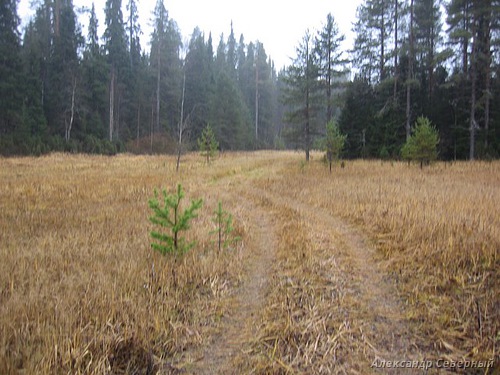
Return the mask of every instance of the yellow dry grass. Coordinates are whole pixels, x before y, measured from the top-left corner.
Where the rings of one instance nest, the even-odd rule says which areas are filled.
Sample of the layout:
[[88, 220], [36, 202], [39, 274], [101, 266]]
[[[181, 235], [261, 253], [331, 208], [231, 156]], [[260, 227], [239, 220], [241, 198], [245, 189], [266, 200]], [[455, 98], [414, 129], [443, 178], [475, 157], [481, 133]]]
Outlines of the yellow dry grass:
[[[0, 373], [8, 374], [24, 368], [27, 373], [132, 373], [167, 367], [175, 356], [190, 346], [199, 344], [203, 339], [200, 332], [225, 313], [220, 300], [231, 283], [238, 282], [239, 259], [237, 250], [225, 257], [220, 257], [212, 251], [208, 232], [213, 229], [211, 218], [218, 196], [206, 183], [203, 164], [194, 156], [182, 166], [186, 172], [179, 177], [175, 174], [173, 160], [162, 157], [119, 156], [111, 158], [55, 154], [41, 158], [1, 159], [0, 198], [1, 215], [0, 264]], [[150, 249], [149, 231], [153, 228], [147, 218], [151, 213], [146, 203], [153, 195], [153, 189], [163, 187], [172, 190], [177, 182], [183, 183], [187, 194], [192, 198], [203, 197], [205, 202], [204, 215], [194, 223], [195, 229], [190, 235], [199, 239], [199, 248], [182, 259], [164, 258]]]
[[[401, 299], [407, 306], [405, 313], [411, 334], [411, 345], [419, 349], [409, 358], [446, 358], [451, 360], [474, 359], [479, 360], [498, 359], [500, 334], [500, 181], [500, 163], [439, 163], [425, 170], [402, 163], [356, 161], [348, 163], [345, 169], [337, 168], [331, 176], [319, 161], [304, 168], [296, 167], [283, 176], [278, 176], [271, 181], [261, 181], [260, 185], [264, 190], [311, 207], [315, 210], [322, 210], [355, 224], [369, 235], [379, 252], [379, 263], [397, 286]], [[368, 310], [356, 324], [362, 326], [361, 320], [371, 319]], [[344, 304], [359, 311], [354, 302], [344, 300]], [[348, 372], [358, 370], [351, 367]], [[344, 370], [336, 367], [335, 372]]]
[[[242, 314], [251, 334], [237, 338], [248, 342], [229, 360], [237, 372], [278, 373], [366, 373], [376, 351], [417, 357], [489, 359], [499, 355], [500, 325], [500, 163], [439, 163], [425, 170], [405, 164], [355, 161], [329, 175], [326, 166], [316, 161], [302, 167], [300, 154], [283, 152], [225, 154], [208, 167], [198, 155], [185, 156], [178, 175], [172, 157], [120, 155], [113, 157], [55, 154], [38, 158], [0, 158], [0, 373], [149, 374], [195, 371], [211, 358], [199, 359], [227, 330], [224, 325], [238, 320], [236, 304], [244, 299], [245, 286], [260, 258], [255, 249], [266, 245], [254, 237], [259, 216], [264, 217], [276, 245], [265, 259], [271, 269], [267, 282], [251, 288], [252, 293], [263, 293], [252, 308], [260, 313], [251, 318]], [[156, 187], [171, 189], [181, 182], [188, 198], [204, 198], [204, 206], [187, 237], [198, 240], [198, 246], [181, 259], [161, 256], [150, 249], [148, 200]], [[236, 230], [243, 240], [237, 247], [218, 255], [208, 233], [214, 228], [211, 219], [218, 200], [234, 215]], [[370, 278], [377, 297], [398, 311], [390, 322], [377, 323], [375, 314], [385, 311], [371, 296], [362, 278]], [[385, 329], [399, 330], [410, 338], [387, 342]], [[372, 245], [365, 245], [363, 238], [370, 238], [378, 253], [362, 252]], [[363, 268], [363, 262], [377, 268], [373, 273]], [[417, 349], [408, 354], [408, 345]]]

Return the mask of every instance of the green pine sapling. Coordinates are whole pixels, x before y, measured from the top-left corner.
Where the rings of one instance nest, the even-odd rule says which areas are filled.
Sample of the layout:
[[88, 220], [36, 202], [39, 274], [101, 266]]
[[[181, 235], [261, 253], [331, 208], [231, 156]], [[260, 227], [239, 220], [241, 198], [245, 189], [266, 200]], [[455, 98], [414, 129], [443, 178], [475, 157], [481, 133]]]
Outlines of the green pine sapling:
[[151, 247], [164, 255], [168, 253], [181, 254], [185, 253], [194, 246], [195, 242], [186, 243], [184, 238], [180, 237], [178, 233], [190, 229], [190, 221], [198, 216], [196, 212], [202, 205], [202, 199], [196, 200], [192, 200], [190, 207], [183, 211], [180, 210], [180, 203], [185, 194], [180, 183], [177, 188], [177, 193], [171, 195], [167, 194], [166, 190], [162, 190], [163, 202], [163, 207], [160, 203], [158, 193], [155, 188], [155, 197], [149, 201], [149, 206], [155, 214], [148, 219], [154, 224], [163, 228], [167, 228], [170, 233], [162, 233], [155, 231], [151, 231], [151, 237], [159, 242], [157, 243], [151, 243]]
[[219, 253], [222, 249], [228, 249], [229, 245], [236, 242], [240, 240], [241, 238], [237, 236], [232, 236], [232, 232], [235, 230], [232, 224], [232, 215], [226, 211], [222, 210], [222, 204], [219, 200], [218, 204], [218, 208], [214, 212], [215, 216], [213, 220], [216, 226], [216, 230], [209, 232], [212, 234], [217, 234], [217, 239], [218, 249]]

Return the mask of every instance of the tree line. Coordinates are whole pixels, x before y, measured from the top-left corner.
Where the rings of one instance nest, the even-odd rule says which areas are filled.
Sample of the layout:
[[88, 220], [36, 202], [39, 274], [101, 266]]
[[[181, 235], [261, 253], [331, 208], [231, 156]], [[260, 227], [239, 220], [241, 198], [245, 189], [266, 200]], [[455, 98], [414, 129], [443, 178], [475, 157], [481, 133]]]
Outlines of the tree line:
[[277, 72], [262, 43], [246, 42], [243, 35], [236, 39], [232, 26], [215, 42], [196, 27], [185, 44], [176, 22], [170, 17], [163, 0], [158, 0], [152, 15], [153, 30], [147, 46], [142, 46], [136, 0], [107, 0], [105, 6], [104, 33], [99, 35], [99, 24], [94, 5], [88, 10], [87, 36], [82, 34], [79, 17], [71, 0], [40, 0], [35, 13], [21, 32], [16, 0], [5, 0], [0, 10], [0, 154], [39, 154], [54, 150], [77, 152], [112, 153], [123, 151], [140, 152], [179, 152], [195, 148], [204, 128], [209, 124], [223, 150], [270, 148], [303, 148], [306, 153], [324, 143], [327, 122], [335, 121], [346, 136], [344, 157], [400, 158], [402, 146], [411, 135], [416, 119], [425, 115], [439, 131], [439, 157], [446, 159], [498, 158], [500, 147], [499, 64], [500, 0], [365, 0], [358, 9], [354, 30], [356, 35], [353, 51], [342, 51], [343, 37], [335, 21], [334, 10], [316, 32], [306, 31], [289, 66]]
[[89, 10], [88, 34], [83, 36], [76, 11], [71, 0], [44, 0], [39, 3], [35, 14], [20, 35], [16, 0], [2, 1], [0, 82], [1, 111], [0, 120], [1, 154], [38, 154], [53, 150], [80, 152], [113, 153], [125, 150], [141, 152], [174, 152], [178, 140], [179, 128], [183, 130], [186, 147], [194, 146], [206, 124], [211, 124], [221, 148], [227, 150], [271, 147], [274, 141], [275, 110], [277, 99], [275, 69], [261, 42], [245, 42], [242, 34], [237, 41], [231, 24], [227, 37], [221, 35], [215, 49], [211, 35], [207, 36], [196, 28], [184, 46], [179, 28], [166, 9], [163, 0], [158, 0], [153, 13], [153, 28], [147, 49], [141, 46], [141, 27], [139, 23], [136, 0], [107, 0], [105, 6], [105, 30], [102, 36], [98, 34], [99, 24], [94, 4]]
[[[289, 140], [304, 148], [308, 159], [310, 150], [326, 131], [325, 126], [332, 118], [338, 122], [342, 133], [347, 135], [344, 157], [400, 158], [403, 145], [411, 137], [416, 119], [423, 117], [429, 119], [439, 132], [439, 156], [444, 159], [499, 158], [500, 148], [500, 82], [499, 77], [500, 47], [500, 0], [450, 0], [446, 2], [439, 0], [365, 0], [357, 9], [357, 18], [354, 29], [356, 35], [352, 52], [341, 51], [340, 42], [345, 38], [339, 31], [332, 15], [328, 15], [326, 22], [316, 35], [307, 31], [297, 49], [297, 56], [292, 65], [279, 74], [285, 109]], [[346, 69], [347, 60], [351, 63], [353, 79], [347, 80]]]
[[347, 133], [347, 148], [349, 156], [398, 157], [402, 144], [410, 137], [414, 122], [421, 116], [428, 117], [438, 130], [440, 138], [439, 155], [444, 159], [498, 158], [500, 150], [500, 90], [499, 74], [500, 0], [367, 0], [357, 9], [356, 37], [352, 54], [353, 64], [359, 71], [346, 90], [344, 109], [339, 119], [342, 129]]

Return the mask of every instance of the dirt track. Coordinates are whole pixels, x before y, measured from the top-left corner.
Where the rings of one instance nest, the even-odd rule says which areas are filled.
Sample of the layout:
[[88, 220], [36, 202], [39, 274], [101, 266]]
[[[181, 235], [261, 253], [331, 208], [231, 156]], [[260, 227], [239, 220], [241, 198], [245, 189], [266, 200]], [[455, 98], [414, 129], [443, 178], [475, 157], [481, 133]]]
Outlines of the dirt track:
[[[276, 284], [270, 281], [285, 278], [287, 273], [277, 260], [280, 233], [286, 227], [286, 210], [307, 224], [307, 241], [314, 244], [320, 251], [311, 253], [316, 262], [325, 266], [317, 270], [325, 282], [336, 280], [334, 287], [343, 298], [337, 299], [344, 304], [336, 307], [337, 311], [343, 311], [344, 316], [331, 316], [332, 326], [342, 321], [342, 327], [335, 337], [340, 342], [331, 344], [339, 348], [341, 359], [334, 368], [338, 373], [401, 373], [401, 369], [391, 370], [387, 369], [379, 370], [371, 366], [376, 359], [389, 360], [414, 360], [424, 358], [410, 338], [411, 334], [404, 316], [404, 308], [393, 284], [384, 271], [368, 238], [358, 229], [333, 216], [323, 208], [311, 206], [297, 191], [281, 189], [279, 195], [271, 189], [261, 187], [263, 178], [247, 178], [261, 175], [257, 169], [246, 173], [245, 179], [239, 174], [219, 179], [216, 184], [227, 194], [240, 197], [243, 215], [239, 220], [244, 220], [250, 234], [244, 245], [245, 255], [245, 276], [243, 282], [234, 292], [232, 298], [233, 311], [222, 320], [219, 334], [212, 338], [188, 372], [198, 374], [232, 374], [235, 363], [255, 363], [255, 357], [266, 357], [269, 361], [269, 354], [259, 352], [259, 340], [264, 341], [265, 311], [272, 302], [272, 289]], [[291, 373], [293, 369], [276, 358], [280, 371]], [[275, 173], [282, 173], [283, 166], [274, 166]], [[272, 184], [272, 179], [267, 178], [267, 185]], [[315, 281], [304, 279], [305, 284]]]
[[[186, 374], [351, 374], [410, 373], [408, 369], [373, 368], [372, 364], [387, 361], [459, 362], [467, 359], [493, 363], [498, 357], [498, 268], [498, 189], [499, 163], [481, 163], [433, 166], [424, 172], [402, 163], [354, 161], [330, 174], [316, 154], [308, 165], [298, 153], [265, 151], [222, 155], [208, 167], [196, 154], [186, 155], [177, 174], [173, 157], [120, 155], [112, 158], [94, 156], [53, 154], [40, 158], [2, 159], [2, 221], [1, 254], [0, 373], [131, 373]], [[181, 257], [165, 256], [151, 251], [148, 201], [154, 188], [170, 188], [182, 183], [189, 198], [203, 198], [204, 208], [185, 236], [197, 242], [196, 248]], [[243, 240], [222, 251], [216, 246], [214, 215], [218, 201], [233, 215], [237, 235]], [[492, 373], [479, 368], [460, 370], [464, 373]], [[443, 373], [446, 369], [414, 370], [428, 374]]]
[[276, 241], [274, 224], [271, 215], [261, 207], [257, 210], [252, 209], [248, 202], [244, 201], [246, 208], [242, 211], [248, 214], [244, 219], [250, 235], [245, 246], [245, 275], [241, 286], [235, 290], [230, 304], [235, 308], [223, 320], [220, 329], [220, 334], [210, 340], [210, 345], [204, 349], [200, 359], [190, 371], [201, 374], [230, 374], [234, 372], [231, 366], [232, 359], [240, 354], [245, 344], [251, 341], [257, 330], [255, 324], [256, 318], [261, 313], [263, 306], [271, 272], [271, 266], [274, 262]]

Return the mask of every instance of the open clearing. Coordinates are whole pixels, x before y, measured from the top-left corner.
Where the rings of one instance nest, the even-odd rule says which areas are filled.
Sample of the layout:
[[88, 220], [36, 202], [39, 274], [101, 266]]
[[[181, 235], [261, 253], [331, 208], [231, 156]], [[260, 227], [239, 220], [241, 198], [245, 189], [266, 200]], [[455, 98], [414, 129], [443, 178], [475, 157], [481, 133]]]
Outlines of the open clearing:
[[[331, 175], [316, 153], [309, 165], [304, 165], [302, 154], [287, 152], [226, 153], [207, 166], [199, 155], [186, 155], [177, 174], [173, 157], [120, 155], [113, 157], [55, 154], [41, 158], [0, 158], [0, 374], [31, 373], [48, 374], [238, 374], [317, 374], [424, 373], [420, 370], [376, 368], [371, 366], [376, 360], [405, 361], [499, 361], [500, 335], [500, 163], [438, 163], [424, 170], [406, 164], [375, 161], [350, 161], [344, 170], [337, 165]], [[181, 182], [189, 199], [203, 198], [205, 204], [185, 236], [198, 244], [182, 258], [164, 257], [150, 249], [148, 200], [156, 187], [172, 190]], [[235, 231], [242, 241], [220, 253], [215, 249], [212, 218], [218, 201], [233, 215]], [[434, 366], [427, 373], [447, 372]], [[476, 373], [491, 373], [493, 369], [478, 369]]]

